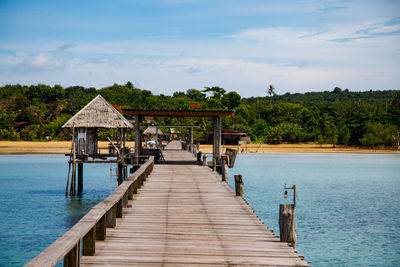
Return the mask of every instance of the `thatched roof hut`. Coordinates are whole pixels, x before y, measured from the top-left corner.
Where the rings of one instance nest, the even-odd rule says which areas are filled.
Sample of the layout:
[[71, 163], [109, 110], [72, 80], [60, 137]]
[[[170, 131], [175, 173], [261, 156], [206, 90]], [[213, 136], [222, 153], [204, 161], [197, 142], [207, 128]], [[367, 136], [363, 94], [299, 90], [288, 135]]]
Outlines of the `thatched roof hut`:
[[[155, 135], [157, 134], [157, 130], [155, 126], [150, 126], [142, 133], [146, 135], [147, 134]], [[158, 128], [158, 133], [159, 135], [163, 135], [164, 133], [159, 129]]]
[[120, 113], [109, 103], [100, 95], [99, 95], [89, 103], [76, 114], [61, 127], [66, 128], [81, 127], [88, 128], [133, 128], [133, 125]]

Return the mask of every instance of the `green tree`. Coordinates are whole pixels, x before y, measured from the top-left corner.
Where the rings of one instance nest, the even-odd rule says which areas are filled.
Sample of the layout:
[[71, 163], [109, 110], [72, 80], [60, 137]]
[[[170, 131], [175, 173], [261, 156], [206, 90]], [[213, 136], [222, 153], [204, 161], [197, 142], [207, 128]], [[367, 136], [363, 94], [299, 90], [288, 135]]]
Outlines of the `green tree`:
[[241, 102], [241, 96], [237, 93], [233, 91], [223, 95], [222, 99], [222, 103], [223, 107], [227, 107], [230, 110], [232, 110], [239, 106]]
[[209, 98], [213, 98], [217, 100], [220, 100], [224, 94], [225, 94], [226, 90], [222, 88], [217, 86], [212, 86], [214, 87], [205, 87], [205, 91], [204, 89], [203, 92], [208, 93], [212, 93], [212, 96]]
[[275, 87], [273, 85], [269, 85], [267, 89], [267, 94], [268, 94], [270, 98], [270, 102], [272, 105], [272, 100], [275, 95], [276, 95], [275, 91]]

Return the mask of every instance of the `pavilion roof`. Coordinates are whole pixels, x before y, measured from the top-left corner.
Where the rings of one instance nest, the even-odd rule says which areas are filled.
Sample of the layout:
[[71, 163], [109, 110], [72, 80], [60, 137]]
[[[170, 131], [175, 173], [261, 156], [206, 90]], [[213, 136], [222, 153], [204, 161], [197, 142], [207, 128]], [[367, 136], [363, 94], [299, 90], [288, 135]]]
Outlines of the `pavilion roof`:
[[133, 125], [129, 121], [108, 102], [100, 95], [99, 95], [90, 102], [62, 126], [63, 128], [82, 127], [91, 128], [89, 127], [108, 128], [133, 128]]

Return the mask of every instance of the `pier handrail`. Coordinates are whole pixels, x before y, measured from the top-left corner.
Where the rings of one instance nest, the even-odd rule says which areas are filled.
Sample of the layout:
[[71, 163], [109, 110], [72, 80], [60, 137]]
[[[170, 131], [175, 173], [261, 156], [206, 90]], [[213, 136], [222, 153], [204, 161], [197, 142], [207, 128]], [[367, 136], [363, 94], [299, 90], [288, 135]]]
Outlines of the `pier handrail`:
[[82, 255], [87, 256], [94, 255], [95, 251], [95, 240], [104, 240], [106, 237], [106, 227], [115, 227], [116, 223], [116, 217], [122, 217], [122, 209], [127, 206], [128, 199], [132, 199], [134, 195], [141, 186], [153, 169], [154, 165], [154, 156], [151, 156], [147, 162], [146, 162], [126, 180], [108, 197], [103, 201], [95, 206], [68, 231], [43, 251], [24, 266], [26, 267], [39, 266], [43, 267], [50, 266], [55, 266], [64, 257], [64, 266], [79, 266], [79, 260], [81, 252], [80, 246], [82, 241]]

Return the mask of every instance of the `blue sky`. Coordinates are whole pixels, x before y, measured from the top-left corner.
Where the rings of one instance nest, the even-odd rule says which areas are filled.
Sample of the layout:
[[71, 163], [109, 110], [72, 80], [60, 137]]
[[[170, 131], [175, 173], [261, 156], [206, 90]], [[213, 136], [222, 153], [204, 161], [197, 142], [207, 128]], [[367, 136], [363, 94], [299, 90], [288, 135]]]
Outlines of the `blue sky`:
[[38, 1], [0, 0], [0, 85], [11, 84], [51, 84], [92, 86], [99, 88], [117, 83], [124, 84], [131, 80], [137, 87], [151, 90], [155, 93], [171, 94], [175, 91], [184, 91], [191, 88], [201, 89], [206, 86], [218, 85], [230, 91], [236, 91], [244, 97], [265, 95], [267, 85], [274, 84], [277, 93], [332, 90], [336, 86], [356, 91], [370, 90], [400, 89], [400, 1], [339, 0], [321, 1], [213, 0], [162, 0], [146, 1], [126, 0]]

